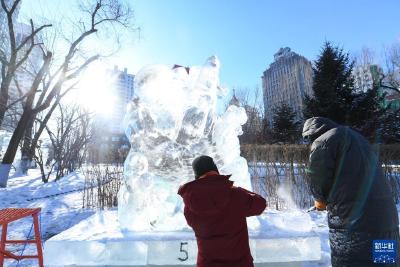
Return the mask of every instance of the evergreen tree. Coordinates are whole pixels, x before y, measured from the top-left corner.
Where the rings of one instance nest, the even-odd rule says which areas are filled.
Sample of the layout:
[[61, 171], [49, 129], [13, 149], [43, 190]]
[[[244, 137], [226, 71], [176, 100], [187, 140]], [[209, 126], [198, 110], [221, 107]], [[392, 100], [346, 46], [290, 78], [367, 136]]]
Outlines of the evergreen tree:
[[395, 110], [389, 109], [385, 115], [384, 122], [383, 120], [383, 124], [381, 127], [381, 135], [380, 137], [383, 143], [400, 143], [400, 109]]
[[391, 109], [384, 104], [385, 95], [381, 93], [382, 85], [380, 80], [375, 82], [371, 88], [365, 92], [357, 92], [354, 87], [354, 80], [352, 75], [352, 71], [354, 63], [349, 59], [349, 54], [327, 42], [326, 41], [319, 57], [315, 62], [313, 69], [314, 76], [313, 85], [313, 96], [305, 96], [303, 114], [306, 119], [311, 117], [318, 116], [327, 117], [340, 124], [348, 125], [358, 131], [374, 143], [391, 143], [400, 141], [400, 127], [398, 119], [400, 111]]
[[301, 133], [300, 132], [300, 122], [295, 120], [296, 114], [290, 106], [285, 103], [283, 103], [274, 109], [273, 121], [272, 136], [274, 142], [291, 143], [296, 143], [300, 138]]
[[323, 47], [321, 54], [315, 62], [313, 69], [314, 76], [313, 85], [313, 96], [305, 96], [304, 102], [305, 106], [303, 113], [305, 119], [316, 116], [321, 116], [329, 118], [338, 123], [345, 124], [349, 122], [354, 98], [354, 82], [352, 74], [353, 63], [349, 58], [349, 54], [342, 51], [344, 50], [334, 46], [329, 42], [326, 42]]
[[375, 143], [376, 142], [380, 142], [380, 136], [381, 136], [385, 121], [385, 117], [388, 109], [383, 107], [384, 95], [380, 95], [377, 87], [373, 87], [365, 92], [360, 92], [356, 94], [354, 99], [353, 106], [349, 123], [353, 128], [357, 130], [371, 141]]
[[351, 126], [357, 130], [366, 137], [373, 143], [393, 143], [400, 142], [400, 110], [392, 108], [390, 105], [385, 105], [385, 98], [386, 94], [381, 94], [379, 84], [374, 84], [373, 88], [366, 91], [358, 93], [353, 104], [354, 107], [352, 113], [351, 122]]

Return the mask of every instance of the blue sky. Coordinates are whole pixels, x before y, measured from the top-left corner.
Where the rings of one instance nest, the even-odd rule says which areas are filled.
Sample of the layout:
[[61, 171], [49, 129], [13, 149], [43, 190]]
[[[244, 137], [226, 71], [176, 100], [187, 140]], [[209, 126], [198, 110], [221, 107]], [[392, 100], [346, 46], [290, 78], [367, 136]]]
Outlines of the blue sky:
[[[135, 24], [141, 28], [140, 37], [137, 32], [126, 37], [127, 41], [120, 51], [113, 57], [108, 59], [108, 63], [126, 67], [134, 73], [144, 65], [158, 63], [165, 64], [198, 65], [203, 63], [208, 56], [215, 54], [221, 59], [221, 84], [230, 87], [253, 88], [261, 85], [260, 76], [272, 61], [274, 53], [281, 47], [289, 46], [296, 52], [312, 60], [316, 58], [324, 41], [329, 40], [342, 46], [346, 50], [356, 54], [365, 46], [377, 51], [378, 56], [384, 45], [400, 42], [400, 21], [399, 16], [400, 0], [334, 0], [278, 0], [246, 0], [139, 0], [126, 0], [135, 11]], [[47, 11], [57, 10], [70, 1], [50, 0], [26, 1], [31, 2], [23, 7], [22, 13], [37, 9], [39, 1], [42, 11], [44, 6]], [[69, 9], [62, 9], [63, 15], [68, 16]]]
[[280, 47], [287, 46], [310, 59], [315, 59], [324, 41], [329, 39], [356, 54], [364, 45], [378, 51], [384, 46], [400, 40], [400, 1], [344, 0], [327, 1], [315, 0], [243, 1], [215, 0], [206, 1], [158, 0], [148, 0], [144, 1], [132, 1], [133, 7], [136, 7], [136, 22], [142, 28], [141, 41], [137, 48], [132, 47], [132, 62], [137, 57], [139, 62], [193, 65], [201, 63], [211, 54], [217, 54], [222, 62], [221, 81], [229, 86], [248, 87], [260, 86], [262, 73], [273, 60], [273, 55]]

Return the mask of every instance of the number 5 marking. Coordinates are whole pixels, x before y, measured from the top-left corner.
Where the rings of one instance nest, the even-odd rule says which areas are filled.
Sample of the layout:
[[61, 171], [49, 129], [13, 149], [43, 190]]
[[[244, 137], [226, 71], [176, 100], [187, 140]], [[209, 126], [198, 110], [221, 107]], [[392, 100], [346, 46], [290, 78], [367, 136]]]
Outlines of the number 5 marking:
[[178, 259], [181, 261], [185, 261], [188, 260], [188, 254], [187, 247], [185, 250], [184, 246], [189, 244], [187, 243], [189, 242], [181, 242], [180, 247], [180, 252], [184, 253], [185, 255], [185, 257], [183, 258], [179, 257]]

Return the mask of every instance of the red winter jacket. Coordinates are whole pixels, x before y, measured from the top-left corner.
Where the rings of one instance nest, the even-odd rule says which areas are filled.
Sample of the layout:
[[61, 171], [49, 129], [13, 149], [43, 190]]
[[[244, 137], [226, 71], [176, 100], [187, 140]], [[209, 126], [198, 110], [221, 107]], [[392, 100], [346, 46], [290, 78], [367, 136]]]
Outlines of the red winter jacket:
[[180, 187], [178, 194], [182, 196], [185, 205], [184, 214], [188, 223], [193, 229], [196, 236], [198, 247], [197, 267], [244, 267], [253, 266], [253, 259], [250, 252], [246, 217], [261, 214], [266, 207], [266, 203], [265, 199], [258, 195], [242, 188], [233, 186], [233, 182], [229, 180], [230, 176], [226, 176], [215, 174], [210, 174], [203, 178], [192, 181]]

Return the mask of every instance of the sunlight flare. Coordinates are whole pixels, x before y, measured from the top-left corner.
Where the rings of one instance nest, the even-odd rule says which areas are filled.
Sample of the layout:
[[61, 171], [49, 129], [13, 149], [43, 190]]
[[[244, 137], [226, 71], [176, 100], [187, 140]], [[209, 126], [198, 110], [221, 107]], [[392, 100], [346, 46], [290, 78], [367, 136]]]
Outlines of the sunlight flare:
[[90, 111], [98, 114], [110, 116], [114, 110], [116, 100], [115, 91], [115, 77], [112, 76], [110, 71], [103, 65], [99, 63], [91, 66], [84, 72], [80, 81], [78, 85], [78, 89], [77, 102], [83, 107]]

